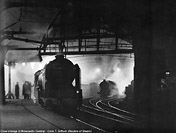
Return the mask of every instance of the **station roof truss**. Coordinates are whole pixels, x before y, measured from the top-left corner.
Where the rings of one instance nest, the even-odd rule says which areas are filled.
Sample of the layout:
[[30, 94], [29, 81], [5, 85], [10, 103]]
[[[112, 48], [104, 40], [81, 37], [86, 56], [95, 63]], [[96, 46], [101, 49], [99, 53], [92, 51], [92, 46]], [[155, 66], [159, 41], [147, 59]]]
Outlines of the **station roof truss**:
[[29, 0], [31, 1], [23, 0], [3, 0], [1, 3], [1, 25], [0, 29], [1, 37], [1, 43], [6, 49], [6, 60], [11, 62], [28, 61], [36, 61], [39, 56], [44, 55], [56, 55], [59, 51], [69, 55], [80, 54], [112, 54], [133, 53], [133, 48], [131, 36], [127, 30], [119, 20], [120, 19], [115, 19], [110, 15], [111, 11], [110, 9], [106, 7], [106, 0], [101, 1], [93, 0]]

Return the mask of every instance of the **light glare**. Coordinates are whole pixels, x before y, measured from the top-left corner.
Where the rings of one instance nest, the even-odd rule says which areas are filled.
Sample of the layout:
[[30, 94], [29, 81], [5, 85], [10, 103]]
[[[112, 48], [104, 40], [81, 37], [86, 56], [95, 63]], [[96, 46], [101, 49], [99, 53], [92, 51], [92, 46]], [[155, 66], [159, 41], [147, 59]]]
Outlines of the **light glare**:
[[96, 73], [100, 73], [101, 72], [100, 68], [96, 68], [95, 71]]
[[25, 66], [25, 62], [23, 62], [22, 65]]

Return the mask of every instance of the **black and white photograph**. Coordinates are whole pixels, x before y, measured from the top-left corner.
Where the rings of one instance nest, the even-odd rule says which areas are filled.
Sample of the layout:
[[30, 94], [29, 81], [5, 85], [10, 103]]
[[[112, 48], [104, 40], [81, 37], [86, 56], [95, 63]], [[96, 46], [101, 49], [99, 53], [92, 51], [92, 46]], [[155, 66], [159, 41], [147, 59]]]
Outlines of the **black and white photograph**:
[[3, 133], [172, 133], [176, 133], [176, 1], [172, 0], [83, 0], [0, 0], [0, 132]]

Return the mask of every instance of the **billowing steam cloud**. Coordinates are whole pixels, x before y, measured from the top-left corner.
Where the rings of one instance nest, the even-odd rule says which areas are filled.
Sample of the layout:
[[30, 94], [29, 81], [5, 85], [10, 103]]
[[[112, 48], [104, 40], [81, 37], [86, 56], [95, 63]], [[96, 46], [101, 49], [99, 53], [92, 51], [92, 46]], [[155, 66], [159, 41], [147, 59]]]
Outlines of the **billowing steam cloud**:
[[[107, 55], [101, 56], [96, 55], [94, 56], [84, 56], [77, 58], [70, 58], [74, 63], [78, 63], [80, 65], [81, 69], [81, 75], [82, 83], [86, 83], [88, 84], [92, 82], [95, 82], [100, 83], [103, 79], [110, 80], [115, 82], [117, 86], [119, 94], [123, 94], [124, 91], [126, 86], [128, 86], [133, 79], [134, 78], [133, 75], [134, 60], [131, 58], [130, 60], [129, 57], [125, 58], [120, 58], [116, 56], [112, 55]], [[113, 92], [116, 93], [116, 92], [117, 91]]]
[[[110, 80], [116, 83], [118, 90], [118, 91], [121, 95], [125, 89], [126, 85], [127, 87], [133, 79], [133, 72], [134, 60], [132, 59], [129, 60], [129, 57], [126, 61], [126, 59], [123, 60], [116, 56], [109, 55], [102, 55], [104, 56], [98, 55], [92, 55], [88, 56], [67, 56], [67, 58], [71, 60], [74, 64], [78, 63], [81, 69], [81, 80], [82, 84], [100, 83], [103, 79]], [[44, 65], [55, 58], [54, 56], [46, 56], [48, 57], [43, 57], [43, 61], [41, 62], [23, 63], [15, 64], [17, 65], [12, 68], [12, 78], [11, 76], [12, 82], [12, 93], [14, 90], [14, 86], [17, 81], [19, 82], [21, 88], [24, 81], [25, 80], [30, 81], [33, 85], [34, 79], [34, 73], [40, 69], [44, 67]], [[6, 69], [6, 93], [8, 89], [8, 69]], [[116, 93], [116, 91], [113, 92]]]
[[[49, 56], [47, 57], [43, 57], [43, 61], [41, 62], [25, 62], [17, 63], [12, 67], [11, 68], [11, 87], [12, 93], [14, 93], [14, 89], [16, 82], [19, 82], [20, 89], [20, 93], [22, 96], [22, 86], [25, 81], [28, 81], [32, 83], [33, 85], [34, 83], [34, 73], [43, 68], [45, 64], [54, 59], [54, 57], [53, 56]], [[5, 89], [6, 93], [8, 93], [9, 87], [9, 70], [7, 66], [5, 64]]]

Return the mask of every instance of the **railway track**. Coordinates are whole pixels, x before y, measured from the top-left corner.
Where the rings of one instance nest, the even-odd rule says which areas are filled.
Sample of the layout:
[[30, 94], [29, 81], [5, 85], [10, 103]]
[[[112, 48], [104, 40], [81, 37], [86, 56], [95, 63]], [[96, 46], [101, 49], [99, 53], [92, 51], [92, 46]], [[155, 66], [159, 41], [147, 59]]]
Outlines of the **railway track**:
[[122, 121], [126, 121], [129, 122], [127, 121], [134, 123], [135, 121], [134, 122], [134, 117], [126, 115], [127, 114], [121, 114], [125, 112], [122, 112], [111, 107], [106, 104], [101, 100], [99, 100], [96, 104], [96, 106], [102, 110], [102, 111], [107, 113], [108, 114], [112, 115], [112, 117], [117, 117], [117, 119], [122, 119]]
[[[90, 121], [87, 119], [91, 118], [98, 117], [102, 120], [102, 117], [104, 120], [104, 118], [111, 120], [116, 121], [115, 119], [111, 119], [107, 117], [108, 118], [104, 117], [100, 116], [102, 115], [96, 115], [98, 114], [91, 112], [93, 111], [90, 111], [91, 108], [87, 107], [86, 106], [87, 105], [83, 105], [81, 109], [78, 112], [76, 116], [74, 115], [69, 115], [68, 117], [68, 114], [61, 114], [63, 115], [70, 118], [70, 119], [74, 119], [74, 120], [90, 127], [91, 127], [91, 128], [96, 130], [96, 132], [105, 133], [111, 133], [112, 131], [108, 129], [112, 128], [110, 126], [107, 130], [107, 128], [103, 128], [100, 121], [99, 122], [94, 120]], [[54, 111], [50, 108], [45, 107], [45, 110], [46, 109], [51, 112], [53, 112], [57, 114], [59, 113], [55, 111]], [[37, 105], [41, 107], [39, 108], [44, 108], [44, 107], [39, 104]], [[89, 116], [89, 118], [85, 118], [85, 116]], [[87, 108], [85, 110], [85, 106]], [[88, 109], [89, 108], [89, 111]]]
[[[122, 129], [122, 130], [134, 129], [144, 129], [146, 127], [145, 122], [141, 121], [138, 120], [136, 114], [133, 113], [119, 108], [112, 105], [111, 104], [112, 100], [114, 102], [115, 100], [118, 104], [119, 99], [113, 98], [104, 99], [96, 98], [90, 98], [92, 99], [85, 100], [83, 106], [82, 111], [84, 111], [91, 114], [95, 116], [98, 116], [102, 118], [112, 122], [113, 123], [117, 123], [114, 125], [117, 125], [115, 130]], [[119, 129], [118, 127], [119, 125]]]
[[41, 116], [40, 115], [33, 112], [24, 105], [23, 101], [21, 101], [21, 105], [24, 109], [38, 118], [50, 124], [56, 128], [57, 129], [62, 130], [66, 130], [66, 128], [62, 128], [53, 123], [46, 119]]
[[[22, 102], [20, 103], [23, 108], [30, 113], [39, 119], [40, 119], [50, 124], [56, 128], [57, 130], [58, 132], [58, 130], [63, 131], [69, 131], [68, 128], [64, 127], [61, 127], [56, 124], [58, 123], [54, 123], [48, 119], [43, 117], [39, 112], [33, 111], [35, 110], [33, 107], [33, 109], [29, 107], [26, 106], [24, 101], [20, 101]], [[67, 118], [69, 118], [82, 124], [85, 125], [86, 125], [87, 128], [94, 132], [99, 133], [109, 133], [109, 132], [104, 130], [89, 123], [87, 123], [87, 122], [80, 119], [74, 116], [70, 116], [70, 117], [67, 116]], [[53, 114], [58, 115], [56, 112], [51, 112], [51, 110], [48, 111], [51, 113], [55, 113]], [[44, 109], [40, 106], [38, 106], [42, 109]], [[17, 103], [16, 101], [15, 104]], [[86, 130], [85, 131], [86, 133]]]
[[118, 107], [118, 104], [115, 102], [113, 102], [117, 100], [113, 99], [111, 100], [109, 100], [106, 104], [110, 107], [116, 110], [120, 113], [125, 114], [128, 116], [130, 116], [134, 117], [134, 119], [137, 123], [138, 125], [144, 128], [147, 127], [149, 121], [150, 121], [156, 124], [157, 122], [158, 124], [158, 121], [154, 119], [150, 118], [147, 117], [147, 116], [139, 114], [136, 114], [133, 112], [132, 111], [130, 112], [126, 110], [122, 109], [124, 107]]
[[[132, 116], [135, 114], [130, 114], [130, 112], [126, 112], [121, 110], [120, 109], [121, 113], [115, 109], [114, 108], [116, 107], [112, 107], [108, 105], [111, 103], [108, 103], [114, 99], [109, 99], [104, 100], [100, 99], [89, 99], [80, 109], [77, 114], [78, 115], [73, 116], [69, 116], [69, 118], [74, 120], [87, 126], [88, 128], [89, 126], [91, 130], [96, 132], [97, 133], [110, 133], [119, 132], [127, 130], [127, 131], [132, 130], [136, 128], [140, 128], [136, 124], [134, 119]], [[22, 100], [20, 104], [25, 110], [33, 115], [39, 119], [51, 125], [55, 128], [59, 130], [66, 130], [67, 128], [62, 126], [61, 128], [57, 123], [51, 121], [47, 118], [43, 117], [35, 108], [25, 103], [25, 100]], [[36, 105], [39, 108], [43, 109], [43, 108]], [[55, 113], [56, 112], [53, 112], [57, 115], [59, 115]], [[51, 109], [50, 111], [47, 112], [51, 112]], [[16, 104], [18, 103], [13, 103]], [[127, 114], [129, 115], [124, 115]]]
[[106, 104], [110, 107], [116, 110], [116, 111], [120, 111], [118, 112], [120, 113], [132, 116], [133, 117], [137, 116], [136, 115], [135, 113], [131, 112], [121, 109], [118, 107], [113, 105], [112, 102], [117, 101], [117, 99], [110, 99], [112, 100], [108, 100]]
[[120, 132], [132, 130], [138, 128], [140, 127], [137, 125], [132, 117], [130, 118], [129, 116], [121, 115], [116, 112], [113, 112], [102, 107], [106, 105], [107, 104], [99, 100], [101, 99], [92, 98], [88, 100], [84, 100], [83, 104], [77, 116], [77, 118], [97, 127], [104, 130], [104, 131], [113, 132]]
[[27, 113], [28, 111], [28, 113], [33, 115], [35, 118], [40, 119], [40, 120], [45, 122], [51, 125], [52, 125], [53, 129], [61, 130], [65, 130], [65, 128], [62, 128], [58, 126], [50, 121], [41, 116], [41, 114], [37, 114], [35, 113], [24, 104], [26, 104], [24, 100], [18, 100], [16, 101], [10, 101], [9, 104], [16, 104], [17, 106], [17, 104], [21, 106], [23, 109], [24, 107], [24, 111], [25, 109]]
[[[105, 100], [99, 99], [93, 99], [89, 100], [89, 103], [93, 106], [101, 111], [111, 115], [117, 117], [117, 119], [122, 119], [124, 121], [134, 122], [134, 120], [135, 114], [133, 114], [131, 113], [117, 108], [109, 105], [108, 103], [110, 102], [108, 101], [113, 99], [111, 98], [109, 99], [103, 99]], [[116, 98], [115, 100], [117, 100]]]
[[100, 100], [99, 102], [100, 106], [106, 110], [107, 110], [113, 113], [118, 114], [125, 118], [131, 120], [129, 119], [134, 120], [135, 120], [136, 114], [133, 113], [119, 108], [115, 106], [111, 105], [111, 102], [116, 100], [118, 99], [106, 99], [104, 100]]

